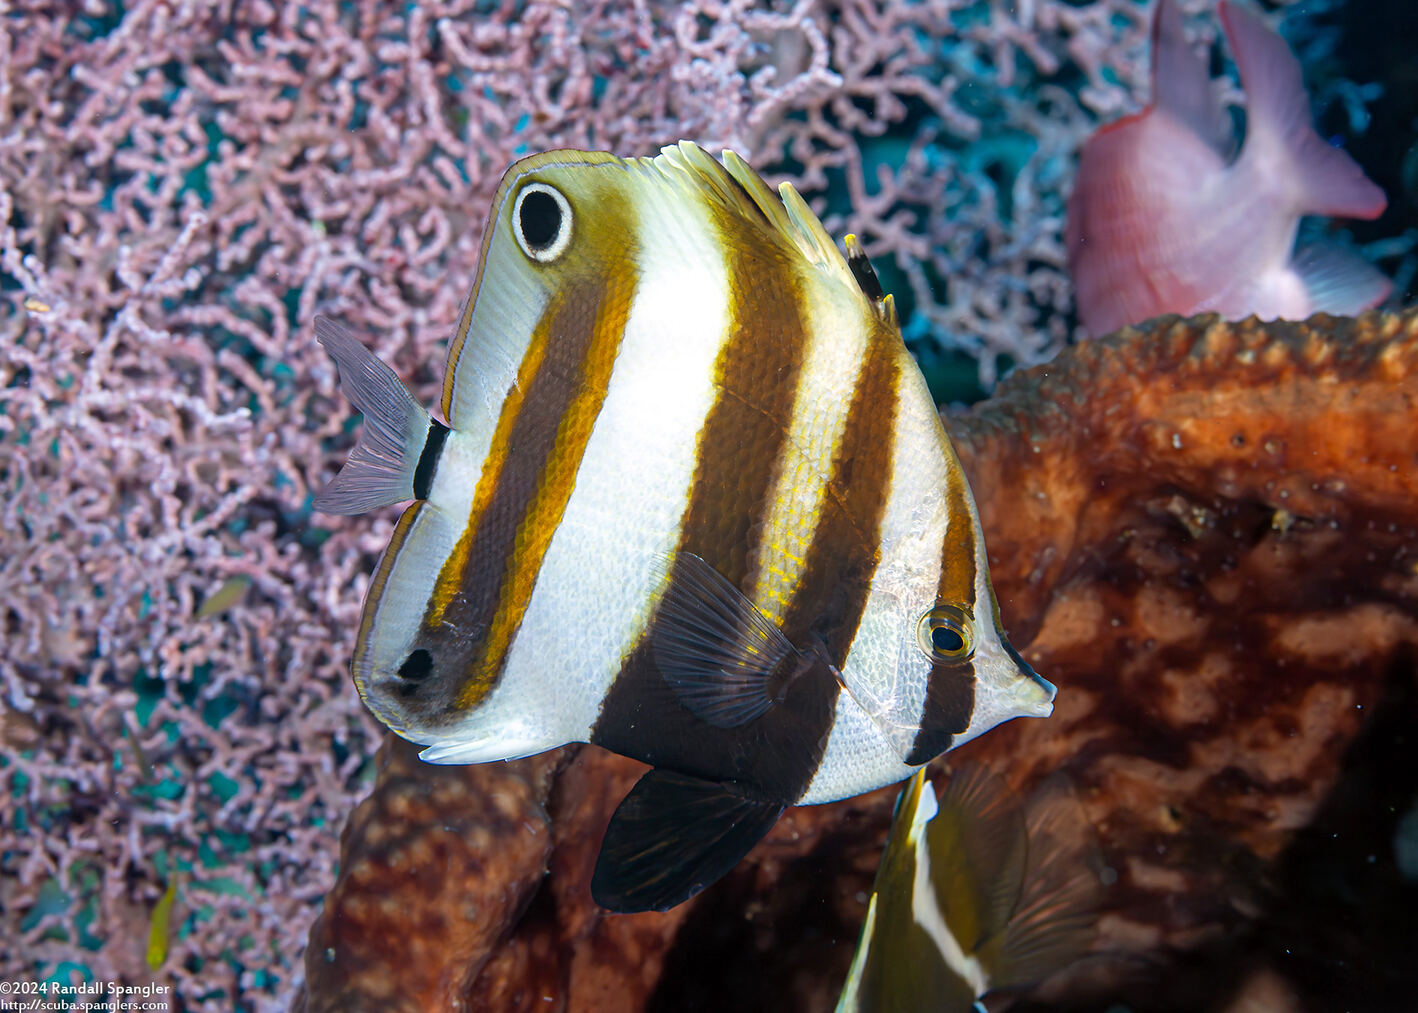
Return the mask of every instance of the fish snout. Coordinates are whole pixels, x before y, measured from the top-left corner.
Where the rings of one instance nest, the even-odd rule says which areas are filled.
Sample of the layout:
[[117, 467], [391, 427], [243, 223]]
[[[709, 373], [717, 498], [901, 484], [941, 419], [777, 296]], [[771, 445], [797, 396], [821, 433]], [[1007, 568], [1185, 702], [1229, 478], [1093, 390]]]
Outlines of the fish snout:
[[1016, 666], [1018, 676], [1011, 689], [1012, 702], [1022, 716], [1049, 717], [1052, 712], [1057, 689], [1053, 684], [1038, 674], [1006, 640], [1001, 643]]

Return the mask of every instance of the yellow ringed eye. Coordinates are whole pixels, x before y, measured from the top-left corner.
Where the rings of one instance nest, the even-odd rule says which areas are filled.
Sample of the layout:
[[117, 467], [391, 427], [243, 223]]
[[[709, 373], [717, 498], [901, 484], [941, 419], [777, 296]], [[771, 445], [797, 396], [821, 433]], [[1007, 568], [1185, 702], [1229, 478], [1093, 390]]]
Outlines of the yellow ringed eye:
[[918, 644], [925, 655], [935, 663], [956, 664], [965, 662], [973, 656], [974, 650], [973, 618], [967, 610], [959, 606], [938, 604], [922, 616], [917, 625], [917, 636]]

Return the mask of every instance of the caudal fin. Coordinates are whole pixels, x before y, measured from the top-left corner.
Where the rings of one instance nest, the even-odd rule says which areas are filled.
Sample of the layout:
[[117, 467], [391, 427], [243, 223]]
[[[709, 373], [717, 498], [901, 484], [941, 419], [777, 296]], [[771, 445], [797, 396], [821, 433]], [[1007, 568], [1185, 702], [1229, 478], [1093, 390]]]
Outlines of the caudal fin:
[[351, 515], [394, 503], [424, 497], [447, 429], [431, 418], [390, 367], [375, 356], [342, 325], [328, 317], [318, 316], [315, 321], [316, 338], [336, 361], [344, 394], [364, 415], [363, 432], [343, 468], [327, 486], [313, 498], [314, 509], [327, 513]]
[[1166, 112], [1184, 123], [1219, 154], [1229, 157], [1235, 147], [1231, 125], [1214, 92], [1207, 60], [1193, 49], [1187, 41], [1176, 0], [1159, 0], [1152, 27], [1152, 101], [1155, 107]]
[[1347, 153], [1330, 145], [1315, 132], [1299, 63], [1285, 42], [1254, 15], [1229, 0], [1222, 0], [1218, 10], [1247, 94], [1247, 133], [1242, 159], [1253, 159], [1277, 175], [1291, 176], [1298, 181], [1298, 213], [1369, 219], [1378, 217], [1386, 207], [1386, 197]]

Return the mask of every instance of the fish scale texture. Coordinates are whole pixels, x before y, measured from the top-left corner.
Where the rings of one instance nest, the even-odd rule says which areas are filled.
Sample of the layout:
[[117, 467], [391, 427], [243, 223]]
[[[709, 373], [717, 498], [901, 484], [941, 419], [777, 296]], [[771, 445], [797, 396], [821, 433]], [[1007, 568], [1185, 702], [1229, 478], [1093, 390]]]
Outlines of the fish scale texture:
[[[379, 728], [360, 708], [346, 671], [368, 576], [393, 527], [391, 513], [349, 522], [313, 514], [309, 499], [347, 456], [356, 426], [311, 328], [316, 311], [337, 315], [434, 403], [446, 339], [476, 267], [483, 214], [505, 164], [529, 152], [568, 144], [643, 155], [682, 137], [733, 147], [766, 172], [789, 170], [836, 235], [855, 230], [921, 339], [963, 349], [989, 383], [1000, 351], [1028, 363], [1055, 351], [1069, 328], [1060, 234], [1073, 151], [1098, 122], [1135, 108], [1146, 95], [1146, 10], [1128, 0], [995, 2], [647, 3], [184, 3], [86, 3], [9, 5], [0, 44], [0, 818], [0, 977], [166, 984], [176, 1009], [286, 1009], [303, 981], [302, 945], [335, 875], [339, 831], [375, 779]], [[154, 932], [154, 910], [170, 882], [178, 881], [170, 924]]]

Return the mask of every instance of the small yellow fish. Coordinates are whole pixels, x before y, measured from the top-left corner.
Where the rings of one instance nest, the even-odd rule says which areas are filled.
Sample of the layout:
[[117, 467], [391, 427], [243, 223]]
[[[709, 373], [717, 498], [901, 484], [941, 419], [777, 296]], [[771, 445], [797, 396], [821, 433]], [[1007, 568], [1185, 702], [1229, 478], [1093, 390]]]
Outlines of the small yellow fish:
[[440, 764], [512, 759], [580, 740], [653, 765], [612, 818], [592, 882], [596, 901], [613, 910], [668, 909], [726, 873], [791, 805], [832, 801], [904, 779], [933, 757], [1014, 716], [1050, 714], [1054, 692], [1004, 639], [974, 500], [921, 375], [900, 337], [894, 306], [854, 239], [843, 256], [799, 194], [786, 184], [776, 192], [731, 151], [719, 161], [687, 141], [649, 159], [555, 150], [512, 165], [494, 198], [477, 279], [451, 340], [441, 406], [447, 425], [429, 416], [389, 369], [333, 320], [317, 318], [316, 335], [336, 360], [347, 396], [366, 414], [363, 433], [346, 466], [314, 501], [319, 510], [350, 514], [412, 498], [371, 583], [351, 667], [358, 690], [377, 717]]
[[175, 872], [169, 882], [153, 911], [145, 962], [155, 972], [160, 971], [166, 960], [170, 949], [172, 911], [177, 897], [181, 873]]
[[228, 578], [202, 602], [195, 614], [195, 618], [202, 619], [217, 615], [231, 608], [240, 602], [253, 582], [249, 575], [237, 574]]
[[1100, 883], [1090, 864], [1093, 842], [1090, 828], [1071, 794], [1052, 784], [1024, 809], [1000, 779], [979, 767], [965, 767], [954, 774], [939, 799], [922, 768], [903, 791], [870, 898], [860, 940], [836, 1013], [969, 1013], [989, 991], [1030, 987], [1082, 955], [1090, 944], [1098, 916]]

